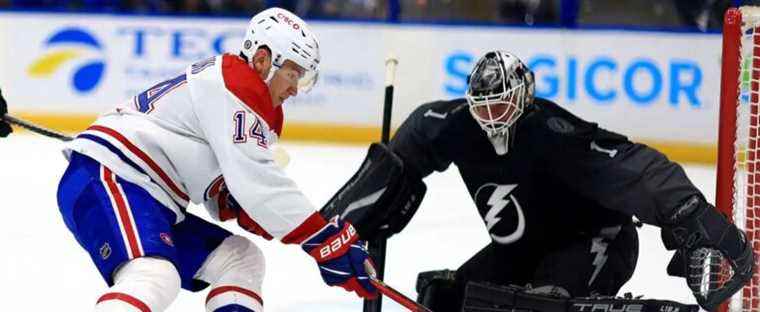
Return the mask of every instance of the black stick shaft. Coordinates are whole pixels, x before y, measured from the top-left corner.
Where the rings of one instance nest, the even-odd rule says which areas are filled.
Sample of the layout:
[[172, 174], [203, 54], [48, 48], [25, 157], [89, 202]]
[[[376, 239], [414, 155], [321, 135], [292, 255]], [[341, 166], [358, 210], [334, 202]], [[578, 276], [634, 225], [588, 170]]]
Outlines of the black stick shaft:
[[381, 142], [386, 145], [389, 141], [390, 133], [390, 129], [392, 110], [392, 105], [394, 89], [394, 85], [388, 85], [385, 89], [384, 105]]
[[[390, 139], [390, 135], [391, 117], [393, 102], [395, 67], [398, 61], [393, 58], [389, 58], [386, 62], [386, 84], [384, 98], [384, 103], [381, 133], [381, 142], [386, 145]], [[376, 278], [380, 280], [384, 279], [387, 240], [384, 238], [379, 238], [369, 242], [368, 250], [374, 262], [376, 271]], [[382, 296], [378, 296], [375, 300], [364, 300], [363, 312], [381, 312], [382, 308]]]
[[59, 132], [36, 125], [32, 123], [12, 116], [5, 114], [7, 115], [0, 116], [0, 119], [4, 120], [11, 124], [19, 126], [33, 132], [49, 137], [57, 139], [64, 141], [71, 141], [73, 138]]

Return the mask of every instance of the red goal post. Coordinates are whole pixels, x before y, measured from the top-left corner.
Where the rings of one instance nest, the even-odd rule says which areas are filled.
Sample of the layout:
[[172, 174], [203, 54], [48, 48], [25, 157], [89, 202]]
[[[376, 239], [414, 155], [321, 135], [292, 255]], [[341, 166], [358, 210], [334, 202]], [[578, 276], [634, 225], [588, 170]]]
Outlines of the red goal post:
[[[745, 230], [757, 253], [760, 248], [760, 149], [758, 129], [760, 121], [760, 7], [731, 8], [725, 13], [723, 32], [719, 132], [717, 174], [716, 207], [727, 215], [732, 217], [739, 228]], [[750, 283], [719, 311], [739, 312], [760, 311], [760, 278], [756, 272]]]

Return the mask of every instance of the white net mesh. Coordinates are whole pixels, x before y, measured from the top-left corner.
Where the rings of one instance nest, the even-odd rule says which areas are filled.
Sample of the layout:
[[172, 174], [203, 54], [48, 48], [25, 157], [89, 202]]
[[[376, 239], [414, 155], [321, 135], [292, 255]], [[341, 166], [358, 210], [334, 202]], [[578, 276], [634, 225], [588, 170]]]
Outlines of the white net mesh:
[[[760, 8], [754, 7], [744, 7], [740, 9], [742, 17], [741, 38], [741, 57], [740, 61], [741, 71], [739, 77], [739, 93], [736, 128], [737, 139], [735, 143], [736, 163], [734, 170], [733, 216], [735, 224], [747, 233], [747, 237], [752, 243], [756, 252], [760, 246], [760, 183], [760, 154], [758, 150], [758, 116], [760, 101]], [[760, 312], [760, 280], [757, 271], [749, 285], [737, 294], [732, 301], [729, 311], [733, 312], [746, 311]]]

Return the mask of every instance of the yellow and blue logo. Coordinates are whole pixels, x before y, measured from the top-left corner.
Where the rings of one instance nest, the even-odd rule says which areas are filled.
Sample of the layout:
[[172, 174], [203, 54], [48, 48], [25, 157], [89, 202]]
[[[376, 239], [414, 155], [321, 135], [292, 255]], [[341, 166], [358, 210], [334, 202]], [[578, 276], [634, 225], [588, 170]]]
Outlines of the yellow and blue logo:
[[73, 27], [63, 29], [55, 33], [45, 41], [44, 46], [47, 52], [31, 64], [27, 71], [30, 76], [40, 78], [45, 78], [49, 77], [59, 70], [59, 68], [68, 62], [77, 59], [81, 59], [95, 52], [99, 56], [94, 59], [88, 57], [86, 62], [74, 68], [71, 83], [73, 88], [80, 93], [88, 93], [94, 90], [101, 80], [104, 74], [105, 68], [105, 63], [102, 57], [103, 48], [101, 44], [94, 36], [83, 29]]

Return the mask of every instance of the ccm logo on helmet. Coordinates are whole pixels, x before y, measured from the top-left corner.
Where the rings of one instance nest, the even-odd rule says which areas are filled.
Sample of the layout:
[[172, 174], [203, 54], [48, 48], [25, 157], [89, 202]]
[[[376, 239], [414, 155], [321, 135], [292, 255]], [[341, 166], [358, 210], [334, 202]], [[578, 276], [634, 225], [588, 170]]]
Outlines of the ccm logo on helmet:
[[301, 28], [300, 25], [285, 15], [281, 13], [279, 13], [278, 12], [277, 17], [293, 27], [293, 29], [298, 30]]
[[319, 250], [320, 258], [324, 259], [328, 259], [336, 252], [348, 246], [356, 236], [356, 231], [353, 226], [349, 224], [347, 228], [340, 233], [340, 235], [324, 246]]

